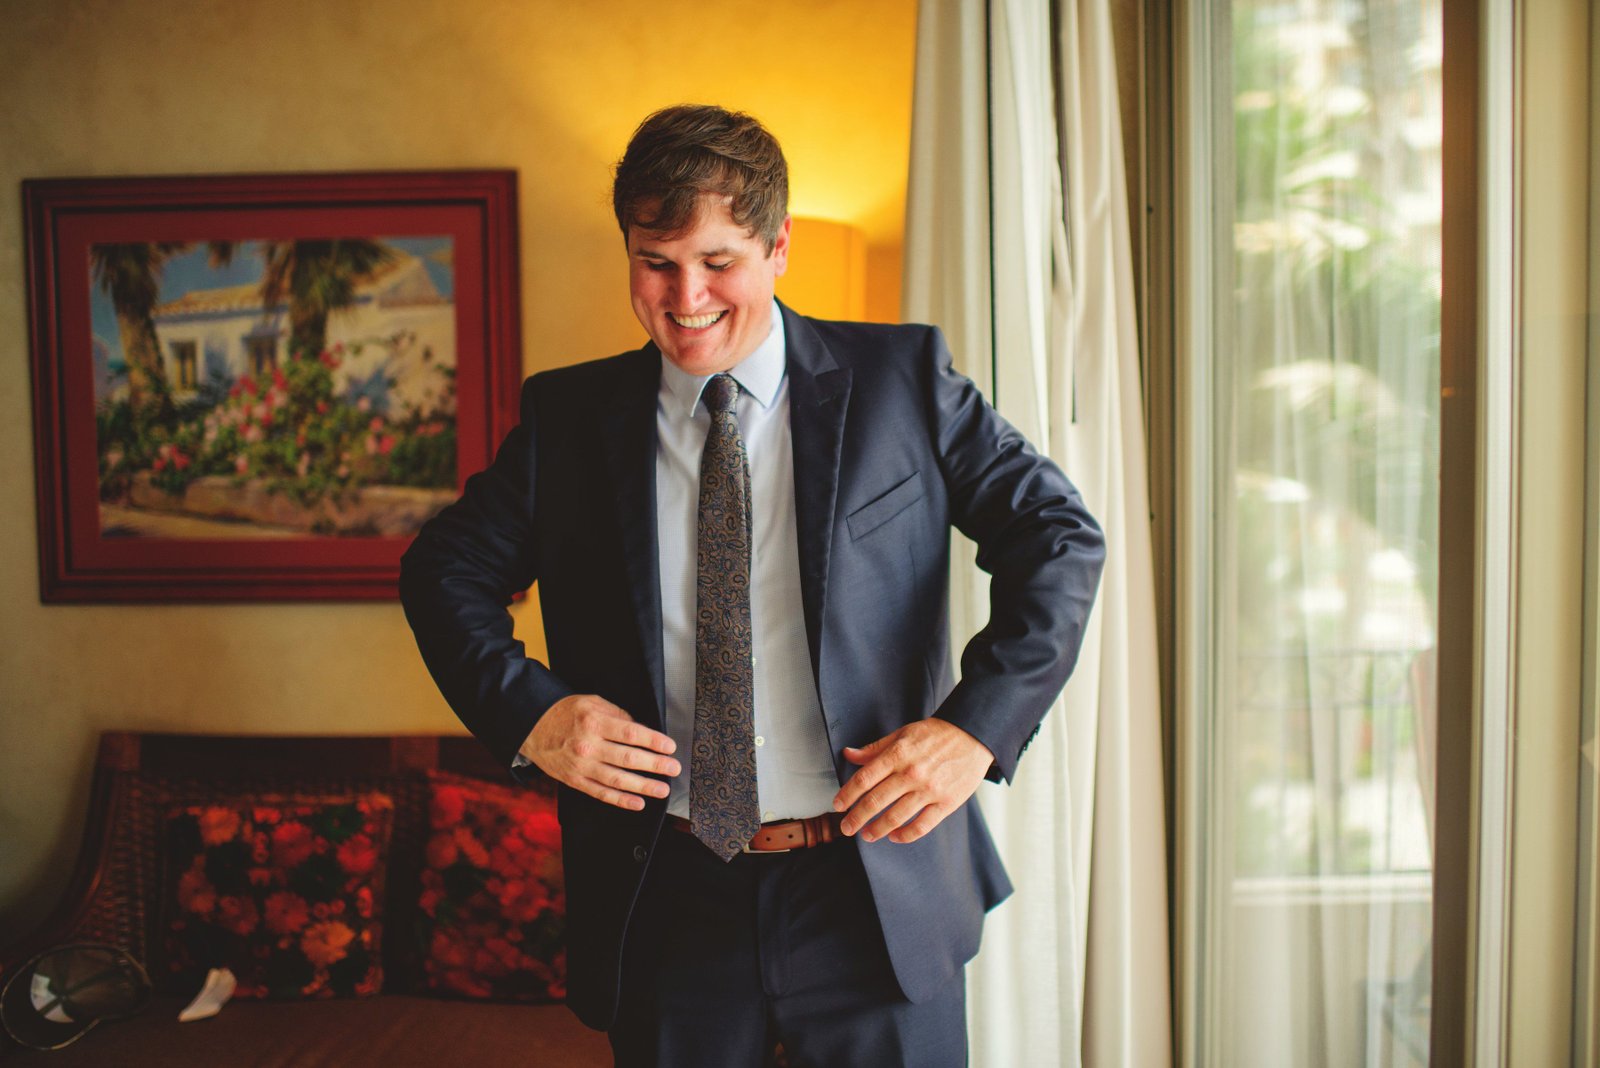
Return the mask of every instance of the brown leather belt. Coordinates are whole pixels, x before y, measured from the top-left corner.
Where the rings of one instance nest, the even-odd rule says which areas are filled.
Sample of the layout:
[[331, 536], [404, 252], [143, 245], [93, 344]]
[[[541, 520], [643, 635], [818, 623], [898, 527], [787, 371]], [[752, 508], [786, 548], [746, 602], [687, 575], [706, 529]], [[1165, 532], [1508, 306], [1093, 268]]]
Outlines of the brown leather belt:
[[[823, 845], [844, 837], [840, 829], [842, 814], [828, 813], [808, 818], [778, 821], [764, 824], [742, 851], [749, 853], [786, 852], [792, 850]], [[673, 829], [692, 834], [691, 821], [677, 816], [669, 816], [667, 822]]]

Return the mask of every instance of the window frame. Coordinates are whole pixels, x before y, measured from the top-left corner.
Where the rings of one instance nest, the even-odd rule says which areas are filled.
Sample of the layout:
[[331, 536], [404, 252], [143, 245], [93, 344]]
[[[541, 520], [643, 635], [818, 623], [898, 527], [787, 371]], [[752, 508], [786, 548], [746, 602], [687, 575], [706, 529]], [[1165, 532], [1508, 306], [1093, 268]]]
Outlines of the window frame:
[[248, 334], [244, 339], [249, 372], [255, 379], [260, 379], [270, 374], [279, 364], [279, 336], [275, 333]]
[[169, 342], [169, 349], [176, 374], [172, 376], [175, 380], [174, 388], [179, 392], [194, 392], [198, 386], [198, 343], [193, 340], [178, 339]]
[[[1229, 59], [1211, 33], [1210, 0], [1144, 0], [1144, 126], [1140, 239], [1149, 448], [1162, 664], [1169, 820], [1169, 899], [1172, 903], [1175, 1063], [1187, 1066], [1219, 1063], [1220, 1047], [1196, 1012], [1202, 990], [1221, 982], [1217, 958], [1196, 943], [1209, 921], [1202, 835], [1214, 834], [1201, 773], [1221, 743], [1204, 710], [1221, 706], [1220, 682], [1203, 653], [1220, 619], [1214, 594], [1231, 588], [1230, 577], [1212, 572], [1214, 530], [1207, 513], [1220, 462], [1203, 430], [1209, 420], [1230, 415], [1213, 409], [1210, 398], [1226, 396], [1207, 361], [1183, 359], [1184, 352], [1206, 351], [1222, 325], [1212, 287], [1222, 250], [1211, 247], [1209, 205], [1223, 178], [1196, 123], [1226, 104], [1215, 99], [1210, 66]], [[1472, 876], [1483, 870], [1504, 873], [1503, 857], [1477, 854], [1482, 817], [1474, 772], [1483, 688], [1480, 678], [1484, 587], [1508, 576], [1480, 574], [1478, 510], [1485, 497], [1477, 382], [1482, 373], [1476, 301], [1447, 301], [1441, 311], [1442, 418], [1439, 670], [1433, 937], [1434, 949], [1430, 1058], [1436, 1064], [1467, 1064], [1475, 997], [1503, 989], [1503, 957], [1481, 960], [1473, 951], [1504, 936], [1485, 931], [1483, 887]], [[1475, 4], [1444, 3], [1444, 289], [1479, 294], [1480, 230], [1479, 147], [1483, 104], [1496, 90], [1479, 84], [1480, 53], [1486, 46]], [[1498, 801], [1487, 812], [1490, 829], [1509, 814]], [[1446, 627], [1445, 619], [1473, 620], [1471, 627]], [[1504, 12], [1510, 0], [1481, 0]]]

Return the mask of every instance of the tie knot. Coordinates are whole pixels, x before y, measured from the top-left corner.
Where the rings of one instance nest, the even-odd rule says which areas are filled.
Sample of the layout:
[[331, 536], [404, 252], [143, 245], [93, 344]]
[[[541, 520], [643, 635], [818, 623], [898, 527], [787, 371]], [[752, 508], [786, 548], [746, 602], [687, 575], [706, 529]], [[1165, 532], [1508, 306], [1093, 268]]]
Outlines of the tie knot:
[[703, 398], [708, 411], [713, 414], [727, 414], [733, 412], [739, 388], [737, 382], [728, 374], [722, 373], [714, 376], [705, 384]]

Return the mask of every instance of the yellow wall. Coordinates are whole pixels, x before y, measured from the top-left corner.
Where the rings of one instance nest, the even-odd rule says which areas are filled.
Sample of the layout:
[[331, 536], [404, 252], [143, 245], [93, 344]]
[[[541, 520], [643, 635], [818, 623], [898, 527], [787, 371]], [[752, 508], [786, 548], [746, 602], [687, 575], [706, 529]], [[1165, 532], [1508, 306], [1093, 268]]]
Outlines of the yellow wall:
[[[909, 125], [915, 0], [705, 0], [699, 3], [538, 0], [276, 0], [269, 4], [134, 0], [9, 0], [0, 45], [0, 457], [0, 760], [0, 942], [35, 922], [61, 887], [75, 853], [95, 736], [105, 728], [256, 732], [449, 731], [457, 726], [420, 665], [397, 605], [47, 606], [39, 605], [19, 180], [30, 177], [385, 168], [515, 167], [520, 173], [524, 366], [530, 371], [635, 347], [643, 337], [626, 304], [624, 257], [607, 202], [609, 168], [642, 115], [669, 102], [710, 101], [756, 113], [782, 139], [791, 165], [794, 212], [857, 225], [867, 241], [868, 316], [895, 316]], [[526, 609], [518, 625], [536, 636]]]

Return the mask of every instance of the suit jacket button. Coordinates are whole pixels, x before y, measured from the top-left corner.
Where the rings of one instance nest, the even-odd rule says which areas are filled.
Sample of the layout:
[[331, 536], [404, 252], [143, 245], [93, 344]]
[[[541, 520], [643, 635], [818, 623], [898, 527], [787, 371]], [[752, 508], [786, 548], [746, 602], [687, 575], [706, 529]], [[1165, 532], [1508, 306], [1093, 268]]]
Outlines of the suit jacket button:
[[636, 862], [642, 863], [647, 859], [648, 851], [644, 845], [636, 845], [633, 850], [633, 857]]

